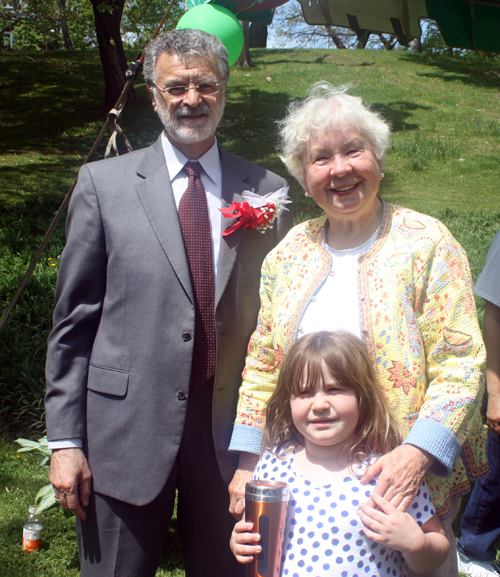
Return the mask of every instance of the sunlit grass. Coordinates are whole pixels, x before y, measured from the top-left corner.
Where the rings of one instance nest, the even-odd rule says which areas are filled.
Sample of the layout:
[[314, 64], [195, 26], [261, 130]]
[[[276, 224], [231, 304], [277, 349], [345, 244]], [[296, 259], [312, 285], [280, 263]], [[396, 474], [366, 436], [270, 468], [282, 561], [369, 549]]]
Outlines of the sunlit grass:
[[463, 162], [458, 149], [456, 145], [443, 139], [439, 139], [432, 137], [427, 138], [418, 132], [404, 141], [398, 141], [393, 148], [393, 154], [405, 160], [407, 168], [411, 172], [417, 172], [422, 170], [431, 164], [449, 161], [454, 161]]

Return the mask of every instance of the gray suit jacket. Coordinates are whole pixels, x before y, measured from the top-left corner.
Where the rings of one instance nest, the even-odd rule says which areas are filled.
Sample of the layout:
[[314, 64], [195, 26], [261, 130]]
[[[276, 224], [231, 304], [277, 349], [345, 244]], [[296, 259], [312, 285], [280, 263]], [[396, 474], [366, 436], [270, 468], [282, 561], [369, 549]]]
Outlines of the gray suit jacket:
[[[182, 436], [188, 397], [193, 344], [195, 319], [191, 283], [180, 226], [160, 139], [153, 146], [112, 159], [82, 166], [67, 218], [67, 243], [61, 257], [53, 325], [48, 347], [46, 408], [48, 440], [83, 437], [96, 491], [136, 505], [147, 504], [159, 494], [173, 465]], [[216, 313], [217, 361], [213, 408], [213, 435], [221, 475], [228, 483], [236, 467], [235, 457], [228, 450], [247, 345], [255, 324], [260, 303], [258, 292], [261, 262], [291, 226], [291, 214], [287, 212], [265, 233], [240, 229], [221, 239], [215, 300]], [[287, 184], [282, 178], [221, 149], [223, 207], [241, 199], [240, 193], [247, 189], [264, 195]], [[223, 229], [235, 221], [223, 218]]]

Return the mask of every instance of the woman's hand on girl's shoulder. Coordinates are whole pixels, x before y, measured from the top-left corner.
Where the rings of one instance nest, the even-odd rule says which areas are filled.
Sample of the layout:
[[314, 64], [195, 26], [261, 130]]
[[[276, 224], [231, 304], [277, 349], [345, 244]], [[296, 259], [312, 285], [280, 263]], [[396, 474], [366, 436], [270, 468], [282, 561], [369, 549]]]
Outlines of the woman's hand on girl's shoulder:
[[260, 536], [258, 533], [252, 533], [253, 523], [242, 520], [237, 522], [233, 530], [230, 540], [230, 547], [238, 562], [244, 564], [252, 562], [255, 555], [257, 555], [261, 552], [262, 548], [258, 543]]
[[374, 463], [367, 468], [361, 480], [362, 485], [368, 483], [378, 476], [377, 484], [373, 492], [385, 498], [400, 510], [405, 511], [417, 493], [428, 469], [433, 461], [433, 457], [419, 448], [409, 444], [403, 444], [381, 457]]

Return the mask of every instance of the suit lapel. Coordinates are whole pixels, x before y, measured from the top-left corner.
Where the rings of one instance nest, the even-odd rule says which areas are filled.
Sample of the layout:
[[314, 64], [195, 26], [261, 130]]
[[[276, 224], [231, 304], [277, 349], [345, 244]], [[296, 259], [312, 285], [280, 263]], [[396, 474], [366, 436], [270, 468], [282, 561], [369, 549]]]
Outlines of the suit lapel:
[[190, 299], [193, 301], [191, 282], [185, 251], [183, 239], [174, 198], [160, 138], [147, 151], [138, 167], [137, 172], [140, 180], [136, 187], [136, 191], [156, 236], [162, 247], [176, 275]]
[[[215, 308], [216, 308], [226, 287], [235, 263], [243, 230], [239, 228], [227, 236], [222, 236], [222, 232], [236, 222], [236, 219], [223, 218], [221, 224], [221, 240], [218, 260], [216, 289], [215, 292]], [[241, 193], [246, 190], [254, 191], [255, 190], [243, 181], [248, 176], [245, 174], [237, 175], [231, 168], [229, 160], [229, 155], [219, 146], [220, 157], [221, 161], [222, 185], [222, 209], [228, 206], [233, 202], [242, 202]]]

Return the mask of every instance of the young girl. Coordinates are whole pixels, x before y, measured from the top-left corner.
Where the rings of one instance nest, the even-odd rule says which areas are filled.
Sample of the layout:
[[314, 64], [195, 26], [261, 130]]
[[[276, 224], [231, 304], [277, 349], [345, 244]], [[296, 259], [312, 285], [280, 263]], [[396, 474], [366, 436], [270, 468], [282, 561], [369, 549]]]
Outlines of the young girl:
[[[434, 510], [425, 481], [405, 514], [401, 512], [383, 498], [371, 492], [374, 485], [361, 485], [359, 479], [367, 465], [400, 444], [401, 438], [396, 422], [391, 415], [383, 392], [363, 344], [350, 333], [340, 331], [309, 334], [294, 343], [285, 359], [276, 388], [268, 404], [263, 446], [265, 450], [254, 473], [254, 479], [284, 481], [289, 484], [290, 496], [282, 560], [282, 575], [292, 577], [347, 577], [376, 576], [405, 577], [407, 566], [417, 573], [426, 573], [438, 567], [447, 557], [449, 544]], [[236, 524], [231, 539], [231, 549], [240, 563], [248, 563], [261, 551], [258, 534], [251, 532], [253, 525], [242, 520]]]

